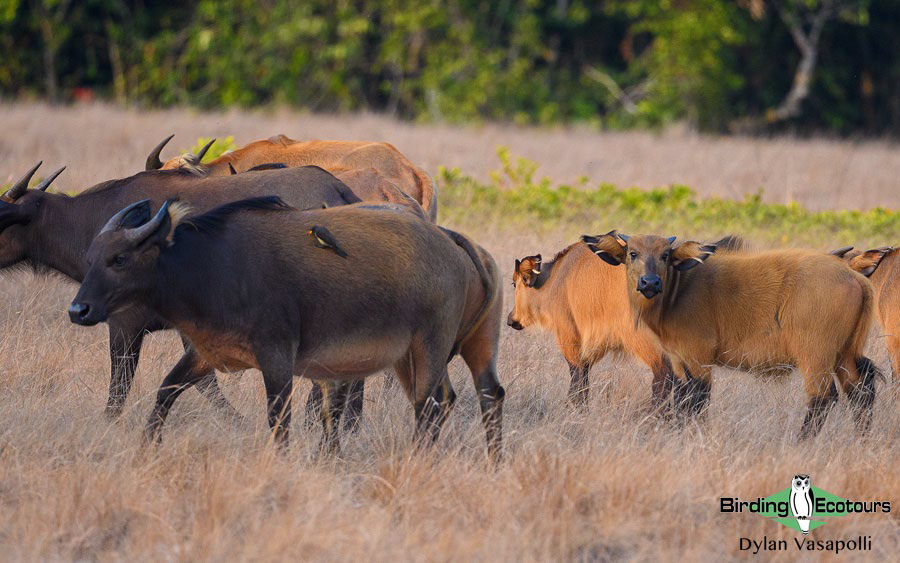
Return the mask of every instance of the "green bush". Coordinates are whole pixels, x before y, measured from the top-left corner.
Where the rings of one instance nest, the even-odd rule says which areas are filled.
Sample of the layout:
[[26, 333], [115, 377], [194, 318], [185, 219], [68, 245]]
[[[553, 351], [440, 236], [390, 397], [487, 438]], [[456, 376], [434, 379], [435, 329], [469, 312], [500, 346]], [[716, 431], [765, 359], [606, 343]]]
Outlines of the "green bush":
[[875, 246], [900, 242], [900, 214], [884, 208], [867, 210], [811, 211], [796, 203], [784, 205], [764, 202], [761, 191], [738, 201], [714, 197], [701, 198], [689, 187], [681, 185], [645, 190], [634, 188], [621, 189], [606, 182], [592, 187], [587, 179], [582, 177], [576, 185], [555, 184], [548, 178], [536, 178], [537, 164], [522, 158], [513, 159], [504, 147], [498, 150], [501, 168], [492, 174], [489, 184], [482, 183], [456, 169], [441, 168], [439, 172], [441, 220], [467, 227], [496, 223], [502, 229], [530, 229], [544, 234], [555, 232], [574, 239], [580, 234], [606, 232], [612, 229], [628, 232], [640, 232], [710, 239], [733, 233], [745, 236], [760, 244], [778, 246], [806, 246], [818, 248], [848, 245]]
[[[226, 152], [233, 150], [238, 148], [234, 142], [234, 137], [231, 135], [223, 139], [217, 139], [209, 149], [204, 157], [203, 162], [208, 162], [217, 158]], [[183, 149], [182, 153], [190, 152], [196, 154], [213, 138], [209, 137], [199, 137], [193, 147], [187, 149]]]
[[[757, 0], [611, 0], [602, 3], [585, 0], [305, 0], [199, 0], [187, 3], [141, 2], [133, 0], [0, 0], [0, 95], [71, 100], [102, 96], [124, 103], [198, 106], [204, 108], [282, 104], [322, 111], [377, 110], [413, 120], [468, 121], [486, 119], [545, 124], [574, 121], [604, 127], [660, 126], [679, 119], [704, 130], [723, 131], [778, 104], [787, 95], [799, 57], [798, 47], [772, 3]], [[844, 9], [826, 25], [810, 95], [792, 126], [840, 132], [896, 133], [900, 128], [900, 73], [899, 0], [838, 2]], [[784, 0], [778, 3], [804, 14], [821, 6], [823, 0]]]
[[[476, 233], [491, 224], [500, 233], [514, 229], [529, 229], [545, 236], [551, 233], [573, 239], [584, 233], [594, 234], [615, 229], [625, 232], [643, 232], [713, 240], [727, 234], [738, 234], [764, 245], [827, 248], [851, 245], [869, 247], [900, 244], [900, 213], [888, 209], [811, 211], [796, 202], [788, 205], [764, 202], [761, 191], [738, 201], [716, 197], [699, 197], [689, 186], [677, 185], [646, 190], [631, 187], [622, 189], [608, 183], [593, 184], [584, 176], [573, 185], [557, 184], [545, 177], [537, 178], [538, 164], [525, 158], [514, 158], [506, 147], [498, 147], [497, 152], [500, 168], [490, 174], [489, 183], [483, 183], [455, 168], [440, 167], [436, 178], [440, 185], [440, 222], [453, 224]], [[229, 135], [213, 144], [204, 160], [209, 161], [236, 147]], [[211, 139], [200, 137], [192, 147], [183, 151], [195, 153]], [[0, 189], [2, 194], [11, 184], [7, 184]]]

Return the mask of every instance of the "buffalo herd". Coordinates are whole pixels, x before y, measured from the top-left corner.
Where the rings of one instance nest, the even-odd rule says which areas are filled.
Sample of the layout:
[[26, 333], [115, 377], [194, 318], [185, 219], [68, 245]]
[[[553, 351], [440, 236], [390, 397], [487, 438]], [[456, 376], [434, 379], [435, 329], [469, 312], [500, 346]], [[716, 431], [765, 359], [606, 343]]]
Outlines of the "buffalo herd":
[[[62, 168], [29, 189], [39, 163], [0, 197], [0, 269], [27, 265], [39, 272], [54, 271], [82, 285], [67, 311], [73, 324], [108, 326], [111, 369], [106, 415], [114, 420], [122, 412], [147, 333], [173, 327], [181, 336], [185, 354], [164, 378], [145, 429], [145, 440], [158, 441], [165, 418], [180, 393], [194, 385], [218, 408], [235, 413], [216, 381], [215, 371], [261, 370], [266, 390], [268, 419], [276, 444], [288, 444], [294, 375], [315, 380], [305, 410], [322, 418], [322, 452], [338, 453], [341, 425], [354, 427], [361, 414], [365, 377], [390, 369], [416, 412], [416, 442], [434, 442], [455, 401], [447, 365], [458, 354], [470, 369], [480, 406], [490, 460], [501, 459], [504, 392], [497, 369], [503, 298], [500, 270], [490, 253], [469, 237], [437, 225], [438, 189], [432, 178], [391, 145], [383, 142], [296, 141], [278, 134], [203, 163], [210, 146], [163, 162], [160, 156], [171, 136], [152, 149], [143, 171], [126, 178], [109, 180], [71, 196], [47, 190]], [[622, 351], [641, 361], [652, 371], [651, 400], [658, 417], [682, 420], [703, 415], [708, 404], [714, 366], [765, 372], [801, 372], [808, 405], [799, 438], [815, 436], [842, 389], [861, 433], [870, 427], [879, 369], [864, 353], [873, 319], [884, 325], [893, 372], [900, 370], [900, 263], [892, 246], [860, 252], [848, 247], [829, 253], [791, 249], [754, 251], [735, 235], [710, 243], [614, 232], [585, 236], [546, 261], [536, 254], [514, 261], [514, 305], [505, 322], [516, 331], [539, 326], [553, 335], [570, 369], [570, 403], [579, 410], [587, 406], [589, 369], [611, 351]]]

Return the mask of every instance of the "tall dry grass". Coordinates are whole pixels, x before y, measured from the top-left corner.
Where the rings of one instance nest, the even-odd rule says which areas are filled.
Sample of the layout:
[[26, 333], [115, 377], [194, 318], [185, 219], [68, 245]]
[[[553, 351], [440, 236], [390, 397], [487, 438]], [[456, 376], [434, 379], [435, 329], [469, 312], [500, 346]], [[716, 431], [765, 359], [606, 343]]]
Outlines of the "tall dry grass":
[[70, 167], [59, 182], [68, 189], [78, 189], [109, 178], [125, 176], [141, 167], [150, 149], [171, 132], [177, 135], [166, 155], [191, 146], [199, 136], [233, 136], [239, 145], [280, 132], [294, 138], [387, 140], [434, 175], [439, 165], [454, 166], [483, 179], [497, 167], [496, 146], [509, 145], [513, 154], [542, 163], [541, 172], [560, 182], [571, 182], [583, 175], [622, 186], [647, 188], [676, 183], [687, 184], [703, 195], [715, 194], [735, 198], [763, 189], [766, 199], [782, 204], [793, 200], [813, 209], [842, 208], [900, 207], [900, 151], [895, 143], [873, 141], [719, 138], [672, 132], [660, 135], [642, 132], [596, 132], [576, 128], [538, 129], [492, 124], [470, 127], [410, 124], [375, 115], [329, 116], [304, 114], [285, 110], [214, 113], [198, 113], [181, 109], [154, 111], [124, 110], [100, 104], [59, 108], [38, 104], [0, 104], [0, 119], [5, 133], [0, 140], [0, 182], [19, 175], [38, 159], [44, 159], [50, 169], [67, 163]]
[[[805, 410], [799, 376], [770, 380], [722, 370], [717, 372], [707, 420], [682, 430], [658, 424], [646, 411], [650, 380], [647, 369], [624, 358], [610, 358], [593, 371], [590, 411], [573, 415], [565, 404], [568, 372], [554, 344], [542, 333], [502, 331], [500, 376], [508, 392], [505, 413], [506, 462], [494, 470], [485, 462], [483, 433], [470, 376], [458, 359], [450, 367], [459, 401], [434, 452], [411, 453], [412, 411], [397, 387], [382, 391], [380, 377], [372, 378], [361, 431], [343, 438], [343, 456], [337, 460], [320, 459], [314, 450], [320, 435], [294, 420], [291, 450], [282, 455], [268, 449], [263, 390], [258, 372], [221, 376], [225, 392], [245, 418], [226, 420], [193, 390], [185, 393], [175, 406], [159, 449], [139, 449], [140, 432], [164, 373], [178, 358], [179, 343], [174, 333], [158, 333], [148, 338], [127, 410], [119, 423], [109, 423], [102, 414], [108, 380], [106, 329], [71, 326], [64, 312], [77, 287], [57, 278], [5, 272], [0, 287], [0, 550], [3, 560], [488, 560], [736, 560], [739, 537], [791, 539], [796, 533], [754, 514], [719, 514], [720, 496], [763, 497], [787, 487], [794, 473], [811, 473], [813, 484], [847, 498], [893, 500], [893, 514], [845, 516], [812, 533], [817, 540], [872, 535], [874, 551], [862, 555], [871, 560], [892, 560], [900, 548], [900, 525], [896, 510], [900, 488], [900, 393], [894, 384], [880, 385], [872, 434], [863, 440], [855, 433], [845, 402], [838, 404], [818, 439], [801, 445], [793, 440]], [[70, 163], [70, 186], [132, 172], [161, 133], [176, 129], [185, 142], [201, 133], [233, 133], [249, 139], [281, 131], [300, 136], [322, 124], [321, 137], [336, 136], [338, 118], [192, 115], [182, 112], [143, 114], [93, 107], [60, 110], [29, 106], [0, 108], [11, 135], [3, 138], [0, 165], [41, 156]], [[495, 255], [507, 281], [514, 257], [537, 252], [549, 255], [565, 243], [493, 226], [471, 233]], [[388, 138], [409, 153], [435, 149], [412, 142], [444, 129], [450, 136], [474, 134], [441, 128], [398, 127], [378, 118], [344, 119], [348, 136]], [[886, 356], [877, 333], [869, 348], [877, 364], [886, 366]]]

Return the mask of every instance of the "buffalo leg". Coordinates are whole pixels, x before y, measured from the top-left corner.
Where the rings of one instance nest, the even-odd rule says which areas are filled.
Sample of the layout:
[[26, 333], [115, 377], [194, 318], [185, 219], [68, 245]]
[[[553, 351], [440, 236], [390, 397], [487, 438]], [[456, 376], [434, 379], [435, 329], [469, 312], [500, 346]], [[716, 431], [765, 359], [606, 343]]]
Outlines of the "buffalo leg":
[[[491, 361], [487, 366], [480, 366], [476, 361], [469, 365], [473, 377], [473, 381], [479, 401], [482, 417], [482, 422], [485, 432], [489, 459], [494, 463], [499, 463], [502, 459], [502, 414], [505, 391], [499, 382], [495, 361]], [[466, 357], [465, 352], [462, 357]]]
[[195, 384], [208, 373], [208, 366], [198, 358], [193, 350], [188, 350], [167, 375], [158, 390], [156, 402], [147, 422], [144, 435], [147, 442], [159, 441], [161, 434], [162, 427], [174, 402], [183, 391]]
[[[355, 380], [350, 383], [343, 422], [344, 429], [352, 432], [357, 430], [362, 414], [364, 398], [364, 380]], [[323, 400], [322, 386], [326, 383], [313, 380], [313, 385], [307, 398], [304, 423], [307, 428], [312, 428], [316, 418], [320, 416]]]
[[109, 323], [109, 347], [111, 370], [111, 375], [106, 413], [108, 419], [114, 419], [119, 417], [123, 411], [126, 399], [132, 385], [135, 372], [139, 359], [143, 340], [145, 333], [143, 329], [134, 330]]
[[816, 354], [806, 357], [798, 358], [797, 369], [803, 376], [804, 390], [808, 398], [808, 408], [799, 435], [800, 440], [815, 437], [820, 431], [830, 411], [837, 400], [838, 394], [835, 382], [835, 374], [838, 379], [845, 377], [852, 377], [854, 383], [858, 380], [855, 363], [851, 357], [847, 361], [835, 363], [834, 359], [824, 354]]
[[256, 353], [263, 376], [267, 397], [267, 418], [275, 443], [280, 447], [286, 447], [289, 442], [289, 430], [291, 419], [291, 399], [293, 390], [294, 352], [296, 346], [284, 346], [285, 352], [264, 350]]
[[446, 370], [440, 382], [430, 395], [417, 397], [415, 405], [416, 425], [415, 439], [417, 443], [435, 443], [439, 437], [440, 432], [456, 400], [456, 395], [449, 380], [449, 375]]
[[348, 431], [354, 432], [358, 429], [363, 409], [365, 380], [359, 379], [347, 383], [346, 409], [343, 418], [343, 428]]
[[590, 370], [590, 365], [576, 365], [569, 363], [570, 379], [570, 386], [568, 394], [568, 400], [571, 405], [576, 408], [583, 409], [587, 407], [589, 402], [589, 379], [588, 375]]
[[401, 383], [408, 398], [413, 405], [416, 419], [416, 429], [414, 439], [417, 445], [424, 443], [427, 435], [432, 443], [437, 440], [442, 425], [450, 408], [455, 400], [455, 394], [450, 385], [446, 362], [448, 356], [441, 358], [436, 354], [429, 355], [423, 339], [413, 345], [406, 357], [395, 365], [398, 379]]
[[705, 413], [708, 406], [711, 390], [711, 370], [707, 367], [696, 365], [690, 368], [683, 364], [683, 378], [676, 382], [674, 396], [676, 409], [681, 415], [699, 416]]
[[900, 324], [891, 318], [891, 326], [885, 326], [886, 335], [885, 340], [885, 344], [887, 348], [890, 359], [892, 381], [896, 381], [900, 376]]
[[664, 355], [651, 368], [653, 378], [651, 386], [651, 394], [653, 407], [664, 416], [669, 414], [670, 399], [675, 381], [674, 370], [669, 358]]
[[802, 440], [815, 437], [820, 431], [829, 413], [837, 399], [837, 389], [832, 381], [826, 392], [812, 396], [809, 400], [807, 412], [800, 430], [799, 439]]
[[654, 338], [648, 330], [640, 330], [626, 344], [626, 350], [639, 359], [650, 368], [653, 376], [651, 387], [651, 405], [658, 413], [665, 416], [669, 414], [670, 398], [675, 381], [673, 366], [666, 354], [661, 354]]
[[308, 395], [305, 406], [304, 423], [307, 429], [311, 429], [315, 426], [315, 421], [319, 418], [323, 402], [323, 392], [322, 387], [326, 382], [318, 380], [312, 380], [312, 387]]
[[323, 429], [323, 433], [320, 451], [328, 455], [337, 456], [340, 452], [340, 420], [345, 407], [349, 392], [352, 386], [356, 381], [350, 382], [327, 380], [320, 384], [323, 389], [323, 399], [320, 411]]
[[849, 400], [853, 413], [856, 426], [859, 431], [863, 433], [867, 432], [870, 426], [876, 393], [876, 378], [881, 376], [881, 372], [869, 358], [862, 356], [838, 371], [840, 382]]
[[[210, 369], [195, 384], [197, 388], [206, 399], [211, 403], [214, 408], [233, 420], [240, 420], [242, 417], [229, 401], [220, 387], [214, 370]], [[188, 340], [182, 337], [182, 342], [186, 352], [192, 350], [192, 346]]]
[[502, 460], [502, 414], [505, 391], [499, 381], [497, 367], [497, 353], [499, 337], [499, 322], [503, 315], [499, 308], [501, 304], [499, 299], [493, 311], [478, 328], [461, 346], [460, 354], [471, 372], [482, 415], [482, 421], [485, 431], [489, 459], [496, 464]]

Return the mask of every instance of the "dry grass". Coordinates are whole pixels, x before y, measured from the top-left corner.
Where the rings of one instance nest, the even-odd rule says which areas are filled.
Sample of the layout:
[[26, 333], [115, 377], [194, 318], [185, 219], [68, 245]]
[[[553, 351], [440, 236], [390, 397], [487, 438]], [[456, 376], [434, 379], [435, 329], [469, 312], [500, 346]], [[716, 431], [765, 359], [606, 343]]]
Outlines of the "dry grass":
[[[707, 421], [681, 431], [658, 425], [643, 413], [651, 379], [645, 367], [612, 358], [592, 372], [592, 402], [587, 414], [570, 414], [564, 401], [568, 378], [564, 362], [546, 335], [503, 330], [500, 377], [509, 391], [505, 410], [506, 462], [496, 470], [487, 467], [478, 409], [468, 374], [458, 359], [450, 369], [460, 399], [433, 454], [411, 454], [412, 412], [399, 390], [382, 391], [380, 377], [372, 378], [362, 431], [343, 439], [344, 455], [339, 461], [319, 460], [314, 451], [319, 432], [305, 431], [295, 418], [290, 452], [283, 456], [268, 450], [261, 379], [256, 372], [221, 377], [226, 392], [246, 418], [238, 423], [222, 418], [193, 390], [176, 403], [159, 450], [141, 451], [137, 440], [162, 375], [179, 357], [174, 333], [158, 333], [149, 338], [126, 414], [113, 425], [102, 417], [108, 379], [105, 329], [72, 326], [63, 313], [76, 288], [70, 283], [20, 272], [4, 274], [0, 327], [0, 552], [5, 560], [275, 560], [292, 559], [333, 560], [718, 560], [739, 558], [738, 537], [793, 539], [795, 533], [756, 515], [720, 515], [719, 496], [753, 499], [783, 489], [796, 472], [810, 473], [815, 485], [847, 498], [893, 500], [896, 509], [900, 487], [900, 392], [892, 384], [881, 385], [871, 436], [857, 437], [844, 402], [835, 409], [819, 439], [799, 446], [792, 440], [804, 414], [800, 377], [771, 381], [736, 373], [718, 371]], [[71, 164], [69, 187], [134, 171], [158, 136], [175, 129], [185, 144], [201, 133], [235, 134], [240, 141], [282, 131], [296, 135], [387, 138], [418, 159], [477, 159], [481, 140], [470, 132], [394, 125], [380, 118], [362, 117], [339, 135], [339, 119], [285, 114], [261, 119], [239, 115], [189, 116], [182, 111], [144, 115], [92, 107], [62, 111], [32, 106], [0, 109], [7, 131], [0, 152], [4, 171], [14, 156], [16, 172], [37, 157]], [[845, 516], [814, 532], [815, 539], [873, 536], [872, 560], [890, 560], [900, 550], [900, 525], [895, 512], [889, 515]], [[564, 241], [506, 232], [495, 227], [474, 234], [494, 254], [507, 276], [515, 256], [558, 250]], [[869, 348], [878, 365], [887, 365], [883, 345], [876, 337]], [[855, 181], [869, 187], [890, 173], [883, 168]], [[539, 142], [509, 130], [513, 147]], [[423, 133], [444, 133], [448, 139], [417, 143]], [[877, 145], [861, 159], [876, 159], [889, 148]], [[622, 135], [651, 145], [653, 136]], [[754, 145], [771, 150], [757, 141], [721, 141]], [[840, 145], [813, 143], [821, 151]], [[459, 142], [460, 151], [440, 150]], [[616, 143], [597, 137], [597, 146]], [[812, 163], [808, 174], [823, 175]], [[805, 144], [790, 142], [801, 153]]]
[[496, 146], [508, 145], [514, 154], [542, 163], [541, 172], [558, 181], [570, 182], [583, 175], [625, 187], [651, 187], [679, 183], [691, 186], [703, 195], [715, 194], [734, 198], [763, 189], [767, 199], [779, 203], [797, 201], [812, 209], [843, 208], [900, 207], [897, 179], [900, 175], [900, 152], [896, 144], [875, 141], [859, 142], [820, 140], [714, 138], [673, 132], [661, 135], [639, 132], [598, 133], [577, 129], [544, 130], [492, 124], [468, 128], [439, 125], [413, 125], [374, 115], [342, 116], [309, 115], [289, 111], [200, 113], [183, 110], [147, 111], [123, 110], [101, 105], [51, 108], [41, 104], [0, 105], [0, 120], [7, 132], [0, 141], [0, 181], [22, 174], [35, 160], [44, 159], [50, 169], [66, 164], [71, 165], [59, 183], [72, 190], [114, 177], [121, 177], [141, 167], [151, 147], [170, 133], [177, 133], [170, 150], [190, 147], [199, 136], [234, 136], [238, 145], [282, 132], [294, 138], [367, 139], [388, 141], [434, 174], [439, 165], [458, 166], [467, 173], [483, 178], [497, 167]]

